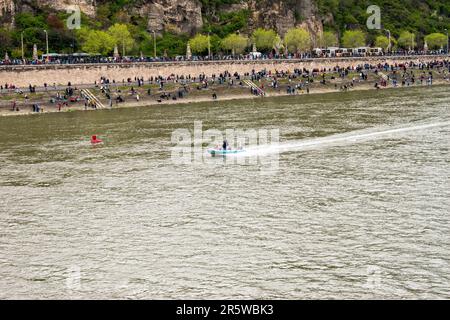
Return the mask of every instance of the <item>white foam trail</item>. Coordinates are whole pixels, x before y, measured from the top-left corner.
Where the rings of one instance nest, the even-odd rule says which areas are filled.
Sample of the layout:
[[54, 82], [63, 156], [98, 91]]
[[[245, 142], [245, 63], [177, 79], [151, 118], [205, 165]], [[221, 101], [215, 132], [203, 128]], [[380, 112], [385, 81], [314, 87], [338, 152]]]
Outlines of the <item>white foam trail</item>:
[[441, 122], [390, 129], [381, 131], [367, 132], [367, 130], [362, 131], [355, 131], [343, 134], [339, 134], [326, 137], [282, 143], [278, 144], [253, 147], [248, 148], [246, 152], [240, 155], [243, 156], [247, 156], [268, 154], [277, 152], [280, 153], [292, 151], [299, 151], [332, 145], [338, 145], [352, 143], [357, 143], [382, 138], [390, 135], [403, 133], [413, 131], [418, 131], [433, 128], [450, 126], [450, 121], [445, 122]]

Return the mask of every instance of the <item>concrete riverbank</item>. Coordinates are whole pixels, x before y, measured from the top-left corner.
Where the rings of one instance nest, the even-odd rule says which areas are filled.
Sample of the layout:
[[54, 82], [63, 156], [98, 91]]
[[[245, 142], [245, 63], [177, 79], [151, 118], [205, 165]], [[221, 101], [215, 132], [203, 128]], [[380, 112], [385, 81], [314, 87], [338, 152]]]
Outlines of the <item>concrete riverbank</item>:
[[[130, 99], [123, 103], [119, 104], [115, 104], [110, 108], [104, 108], [110, 110], [115, 109], [139, 107], [150, 107], [158, 105], [164, 105], [169, 106], [187, 104], [208, 102], [213, 103], [220, 101], [241, 100], [250, 100], [248, 99], [258, 100], [268, 98], [292, 96], [301, 100], [302, 96], [309, 95], [311, 96], [336, 93], [345, 94], [347, 93], [329, 87], [327, 88], [319, 88], [312, 90], [308, 94], [306, 90], [300, 91], [294, 94], [289, 94], [281, 91], [277, 92], [273, 92], [269, 95], [265, 97], [257, 96], [251, 94], [246, 90], [239, 93], [233, 93], [223, 94], [215, 100], [208, 96], [198, 96], [181, 99], [163, 101], [159, 102], [153, 99], [147, 98], [137, 101], [134, 99]], [[77, 102], [66, 107], [58, 108], [56, 104], [44, 103], [41, 106], [41, 112], [34, 112], [29, 105], [20, 107], [18, 111], [13, 111], [9, 108], [0, 108], [0, 116], [14, 116], [37, 115], [62, 112], [72, 112], [77, 111], [82, 112], [99, 110], [100, 109], [86, 108], [83, 103]], [[353, 87], [350, 91], [361, 91], [376, 90], [372, 84], [365, 84], [358, 85]], [[450, 81], [436, 81], [433, 87], [438, 86], [450, 86]], [[407, 87], [390, 87], [388, 88], [382, 88], [379, 90], [400, 90]], [[432, 86], [424, 85], [424, 90]], [[409, 88], [416, 88], [419, 86], [410, 86]]]
[[273, 71], [278, 70], [291, 71], [304, 68], [308, 70], [339, 67], [344, 68], [367, 64], [375, 65], [388, 63], [389, 65], [402, 64], [410, 62], [417, 63], [425, 63], [449, 58], [444, 55], [423, 55], [421, 56], [397, 56], [333, 58], [278, 60], [245, 60], [229, 61], [167, 62], [116, 64], [95, 64], [59, 65], [0, 66], [0, 84], [13, 84], [18, 87], [25, 87], [29, 85], [41, 86], [45, 83], [50, 84], [65, 85], [69, 82], [76, 85], [91, 84], [103, 77], [121, 82], [129, 78], [142, 77], [146, 79], [152, 76], [161, 76], [166, 77], [172, 74], [183, 75], [197, 75], [203, 72], [206, 76], [217, 75], [226, 71], [232, 74], [236, 72], [241, 73], [249, 73], [253, 70], [264, 70]]

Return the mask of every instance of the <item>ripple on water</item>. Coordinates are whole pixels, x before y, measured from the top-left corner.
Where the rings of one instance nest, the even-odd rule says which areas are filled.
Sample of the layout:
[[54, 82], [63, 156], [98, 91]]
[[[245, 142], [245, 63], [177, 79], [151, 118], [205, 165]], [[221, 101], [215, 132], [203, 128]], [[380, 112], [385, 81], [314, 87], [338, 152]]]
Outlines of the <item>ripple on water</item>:
[[[266, 99], [262, 102], [240, 101], [182, 106], [142, 108], [95, 113], [60, 114], [30, 119], [26, 117], [0, 119], [0, 298], [135, 298], [140, 299], [153, 298], [318, 299], [353, 298], [448, 298], [450, 227], [450, 179], [449, 152], [450, 130], [448, 126], [418, 128], [422, 125], [449, 122], [450, 95], [446, 86], [425, 90], [411, 89]], [[201, 121], [205, 128], [279, 128], [282, 142], [289, 146], [279, 154], [278, 169], [272, 170], [259, 163], [237, 163], [219, 158], [187, 165], [176, 164], [171, 159], [171, 133], [178, 128], [193, 130], [194, 121]], [[392, 128], [410, 128], [406, 131], [360, 139], [361, 135], [386, 131]], [[94, 148], [88, 143], [91, 134], [97, 134], [106, 140], [102, 147]], [[254, 152], [262, 159], [269, 159], [270, 153]], [[345, 139], [329, 144], [337, 136]]]

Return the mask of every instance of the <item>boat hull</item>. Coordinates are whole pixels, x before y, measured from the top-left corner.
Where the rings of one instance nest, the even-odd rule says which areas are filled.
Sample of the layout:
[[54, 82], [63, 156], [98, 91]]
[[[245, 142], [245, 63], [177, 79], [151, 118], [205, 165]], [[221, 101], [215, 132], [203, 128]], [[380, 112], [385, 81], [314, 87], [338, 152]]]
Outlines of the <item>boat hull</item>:
[[213, 149], [209, 149], [208, 152], [211, 156], [222, 156], [233, 155], [245, 152], [244, 150], [229, 150]]

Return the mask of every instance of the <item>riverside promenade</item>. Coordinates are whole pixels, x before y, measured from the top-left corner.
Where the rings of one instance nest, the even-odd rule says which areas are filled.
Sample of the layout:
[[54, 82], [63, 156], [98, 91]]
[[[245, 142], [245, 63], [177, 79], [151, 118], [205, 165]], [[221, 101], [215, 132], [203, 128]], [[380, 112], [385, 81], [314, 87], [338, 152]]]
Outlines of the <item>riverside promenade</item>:
[[260, 70], [250, 74], [234, 73], [219, 74], [214, 77], [206, 75], [202, 76], [200, 71], [192, 77], [182, 79], [177, 76], [128, 79], [125, 83], [119, 82], [112, 83], [107, 79], [98, 79], [96, 84], [57, 85], [45, 87], [11, 88], [3, 88], [0, 98], [0, 116], [20, 115], [39, 113], [116, 108], [202, 102], [242, 99], [253, 99], [259, 97], [297, 96], [313, 94], [319, 94], [377, 89], [419, 87], [423, 88], [450, 84], [450, 61], [445, 59], [423, 63], [404, 62], [397, 65], [381, 64], [371, 65], [365, 64], [352, 68], [333, 67], [331, 71], [322, 68], [320, 72], [304, 70], [297, 65], [293, 73], [278, 69], [276, 73], [269, 70]]
[[448, 59], [449, 55], [417, 55], [413, 56], [382, 56], [339, 58], [288, 59], [252, 60], [206, 61], [198, 61], [135, 63], [87, 64], [62, 65], [58, 64], [34, 65], [8, 65], [0, 66], [0, 84], [12, 84], [18, 87], [41, 86], [45, 83], [49, 84], [65, 85], [69, 82], [75, 85], [92, 84], [102, 77], [113, 79], [117, 82], [123, 82], [130, 78], [141, 77], [146, 78], [158, 76], [166, 77], [174, 74], [187, 76], [202, 73], [208, 76], [217, 75], [224, 72], [235, 73], [250, 73], [254, 70], [264, 70], [272, 71], [281, 70], [291, 72], [296, 69], [319, 70], [337, 67], [344, 68], [368, 65], [388, 64], [390, 65], [410, 63], [426, 63], [438, 60]]

